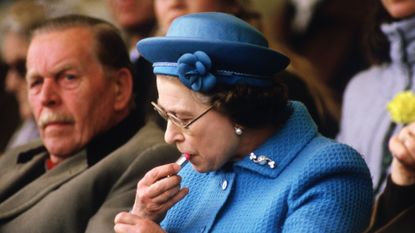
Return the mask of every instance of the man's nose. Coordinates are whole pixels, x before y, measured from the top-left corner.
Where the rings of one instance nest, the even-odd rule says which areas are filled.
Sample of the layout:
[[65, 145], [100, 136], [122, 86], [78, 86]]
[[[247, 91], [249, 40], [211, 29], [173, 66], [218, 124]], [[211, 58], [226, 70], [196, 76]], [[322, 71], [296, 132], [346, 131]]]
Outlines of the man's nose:
[[59, 93], [58, 87], [54, 81], [53, 79], [45, 79], [43, 84], [42, 87], [40, 95], [41, 95], [41, 99], [42, 105], [50, 107], [54, 106], [58, 104], [60, 100], [58, 91]]

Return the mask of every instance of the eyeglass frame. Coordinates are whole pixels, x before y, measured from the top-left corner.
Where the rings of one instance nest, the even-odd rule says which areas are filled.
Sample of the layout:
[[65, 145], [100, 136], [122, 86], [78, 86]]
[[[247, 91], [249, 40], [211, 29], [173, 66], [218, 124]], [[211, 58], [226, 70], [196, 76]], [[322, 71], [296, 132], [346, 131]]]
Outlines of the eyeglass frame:
[[173, 114], [164, 110], [162, 107], [155, 103], [156, 102], [151, 101], [151, 103], [153, 106], [155, 111], [158, 112], [161, 117], [167, 121], [169, 120], [174, 124], [180, 128], [187, 130], [188, 130], [190, 126], [206, 114], [211, 110], [213, 109], [214, 105], [212, 105], [205, 110], [200, 114], [192, 119], [187, 123], [183, 123], [183, 121]]

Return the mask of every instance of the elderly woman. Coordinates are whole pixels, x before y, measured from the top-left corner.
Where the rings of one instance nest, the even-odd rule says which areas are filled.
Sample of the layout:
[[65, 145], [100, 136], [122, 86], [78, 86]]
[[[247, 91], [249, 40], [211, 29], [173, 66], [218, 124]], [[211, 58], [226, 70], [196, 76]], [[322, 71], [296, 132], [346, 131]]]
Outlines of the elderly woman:
[[224, 13], [197, 13], [176, 18], [165, 37], [146, 38], [138, 43], [138, 51], [153, 64], [154, 72], [157, 76], [158, 103], [153, 103], [156, 110], [168, 121], [164, 139], [169, 143], [174, 143], [190, 162], [182, 167], [174, 163], [154, 168], [138, 183], [135, 203], [131, 211], [118, 214], [115, 219], [115, 232], [122, 232], [360, 232], [367, 226], [370, 214], [372, 201], [371, 179], [367, 167], [359, 154], [348, 146], [339, 144], [320, 135], [302, 103], [287, 101], [285, 91], [279, 82], [270, 77], [286, 67], [289, 61], [285, 56], [269, 49], [263, 35], [242, 20]]

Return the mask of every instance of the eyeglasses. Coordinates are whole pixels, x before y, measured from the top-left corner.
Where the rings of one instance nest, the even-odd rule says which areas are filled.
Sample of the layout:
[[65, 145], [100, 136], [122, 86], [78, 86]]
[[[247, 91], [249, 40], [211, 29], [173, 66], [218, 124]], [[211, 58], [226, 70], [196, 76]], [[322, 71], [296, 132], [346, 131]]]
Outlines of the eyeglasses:
[[167, 121], [169, 120], [177, 126], [183, 129], [189, 129], [190, 125], [191, 125], [207, 113], [213, 108], [213, 105], [208, 108], [199, 115], [192, 119], [192, 120], [185, 122], [173, 114], [164, 110], [162, 107], [153, 102], [150, 103], [153, 105], [155, 111], [157, 111], [161, 117], [162, 117]]
[[6, 67], [7, 72], [14, 71], [20, 76], [20, 77], [25, 78], [26, 72], [26, 60], [24, 59], [19, 59], [9, 64], [5, 64], [5, 69]]

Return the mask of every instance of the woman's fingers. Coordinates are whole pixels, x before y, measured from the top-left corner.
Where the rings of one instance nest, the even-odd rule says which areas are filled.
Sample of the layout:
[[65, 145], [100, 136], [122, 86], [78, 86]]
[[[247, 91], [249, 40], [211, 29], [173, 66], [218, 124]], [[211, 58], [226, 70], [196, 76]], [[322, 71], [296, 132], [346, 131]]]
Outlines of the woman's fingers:
[[189, 189], [187, 188], [182, 188], [182, 189], [171, 198], [170, 198], [168, 202], [165, 203], [166, 209], [166, 211], [172, 207], [174, 205], [181, 200], [189, 193]]
[[183, 188], [176, 192], [171, 196], [163, 202], [159, 204], [154, 202], [154, 205], [158, 207], [154, 209], [158, 209], [164, 212], [171, 208], [172, 206], [185, 197], [188, 193], [188, 189], [187, 188]]
[[114, 226], [114, 231], [117, 233], [164, 233], [165, 231], [156, 223], [148, 219], [143, 219], [137, 218], [135, 222], [131, 224], [119, 222], [116, 221], [115, 225]]
[[145, 174], [145, 176], [140, 180], [139, 184], [146, 186], [149, 186], [155, 183], [159, 180], [166, 177], [177, 174], [180, 171], [181, 167], [175, 163], [171, 163], [154, 168]]
[[167, 211], [170, 208], [184, 197], [188, 192], [188, 188], [180, 188], [181, 178], [177, 174], [181, 168], [178, 164], [173, 163], [154, 168], [148, 172], [146, 174], [137, 184], [136, 198], [133, 208], [130, 212], [122, 212], [117, 215], [114, 220], [115, 225], [114, 229], [117, 233], [138, 232], [154, 232], [163, 232], [155, 222], [160, 221]]
[[180, 190], [180, 185], [176, 185], [170, 188], [171, 189], [166, 190], [159, 195], [152, 198], [152, 201], [157, 204], [162, 204], [167, 202], [168, 201], [177, 194]]
[[165, 192], [160, 195], [150, 199], [145, 199], [137, 197], [133, 208], [132, 213], [139, 215], [141, 217], [149, 218], [155, 221], [157, 221], [161, 219], [167, 211], [169, 209], [175, 204], [183, 198], [188, 192], [187, 188], [174, 188]]
[[121, 224], [128, 224], [132, 225], [137, 223], [139, 219], [139, 217], [131, 213], [127, 212], [121, 212], [117, 214], [114, 220], [115, 225], [116, 224], [120, 223]]
[[178, 164], [173, 163], [157, 167], [151, 170], [138, 182], [137, 187], [136, 197], [132, 212], [133, 213], [142, 218], [148, 218], [157, 222], [164, 216], [167, 210], [184, 197], [188, 193], [187, 189], [180, 189], [181, 177], [177, 175], [177, 174], [181, 168]]
[[114, 231], [117, 233], [133, 233], [134, 231], [134, 227], [135, 226], [126, 224], [118, 223], [114, 225]]

